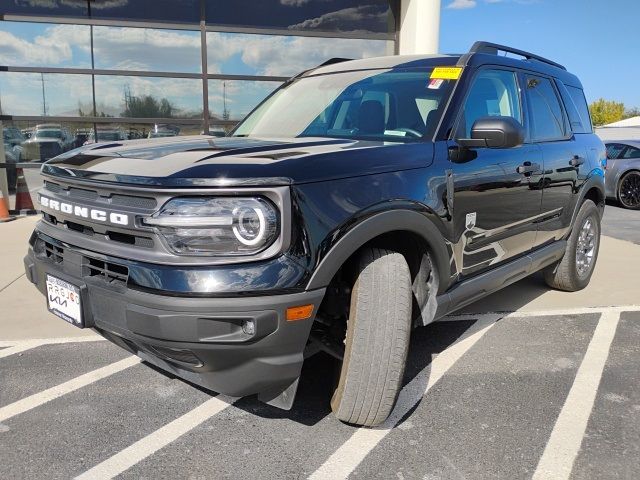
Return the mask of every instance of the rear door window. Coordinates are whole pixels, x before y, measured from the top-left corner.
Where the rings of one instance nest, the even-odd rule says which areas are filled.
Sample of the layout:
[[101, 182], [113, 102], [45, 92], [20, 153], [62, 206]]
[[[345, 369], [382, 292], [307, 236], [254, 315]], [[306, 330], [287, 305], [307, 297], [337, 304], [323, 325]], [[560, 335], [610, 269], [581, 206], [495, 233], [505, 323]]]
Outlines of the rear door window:
[[607, 158], [612, 160], [617, 159], [618, 159], [621, 153], [626, 147], [626, 145], [614, 143], [609, 143], [611, 144], [606, 144], [606, 154]]
[[532, 141], [539, 142], [561, 140], [567, 137], [565, 116], [557, 94], [550, 80], [542, 77], [526, 76], [526, 90], [528, 99], [530, 128]]

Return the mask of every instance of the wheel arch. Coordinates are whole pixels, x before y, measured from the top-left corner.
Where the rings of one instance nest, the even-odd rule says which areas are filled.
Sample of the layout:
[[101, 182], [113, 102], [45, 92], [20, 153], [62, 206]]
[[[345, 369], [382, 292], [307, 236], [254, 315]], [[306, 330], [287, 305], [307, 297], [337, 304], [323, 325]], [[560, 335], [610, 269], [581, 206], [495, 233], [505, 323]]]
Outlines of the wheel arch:
[[442, 234], [433, 222], [423, 214], [416, 211], [395, 209], [379, 213], [365, 219], [354, 226], [339, 239], [322, 259], [314, 271], [307, 286], [309, 290], [328, 286], [338, 271], [363, 247], [376, 241], [385, 240], [385, 246], [406, 256], [408, 239], [406, 243], [394, 246], [391, 241], [396, 234], [409, 233], [413, 239], [417, 239], [423, 242], [430, 255], [430, 260], [438, 278], [438, 293], [447, 288], [449, 283], [450, 262], [448, 250]]

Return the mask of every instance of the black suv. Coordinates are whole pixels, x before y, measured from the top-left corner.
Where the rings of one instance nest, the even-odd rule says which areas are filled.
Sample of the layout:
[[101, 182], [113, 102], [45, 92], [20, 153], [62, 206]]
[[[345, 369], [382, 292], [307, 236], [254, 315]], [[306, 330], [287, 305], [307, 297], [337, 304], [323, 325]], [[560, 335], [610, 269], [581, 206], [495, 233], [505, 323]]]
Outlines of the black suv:
[[605, 148], [593, 132], [580, 81], [562, 66], [533, 54], [479, 41], [468, 54], [453, 56], [396, 56], [352, 61], [334, 60], [292, 78], [267, 98], [227, 138], [185, 137], [97, 144], [62, 155], [42, 166], [46, 182], [39, 196], [43, 217], [32, 236], [25, 264], [28, 278], [46, 295], [49, 309], [75, 326], [91, 327], [110, 340], [164, 370], [209, 389], [234, 396], [257, 394], [260, 400], [282, 408], [291, 408], [304, 359], [321, 350], [338, 359], [341, 366], [334, 390], [326, 395], [337, 418], [353, 424], [377, 425], [389, 415], [401, 385], [411, 328], [425, 325], [540, 269], [551, 287], [573, 292], [588, 285], [597, 259], [604, 199]]

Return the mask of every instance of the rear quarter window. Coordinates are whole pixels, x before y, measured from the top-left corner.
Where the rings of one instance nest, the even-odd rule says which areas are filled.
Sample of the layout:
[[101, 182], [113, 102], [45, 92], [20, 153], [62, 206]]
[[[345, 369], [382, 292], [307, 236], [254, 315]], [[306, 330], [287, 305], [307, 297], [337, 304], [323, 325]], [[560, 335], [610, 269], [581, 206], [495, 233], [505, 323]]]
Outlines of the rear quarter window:
[[588, 107], [583, 90], [579, 88], [566, 85], [565, 86], [577, 110], [580, 117], [582, 128], [580, 132], [573, 129], [574, 133], [592, 133], [593, 131]]

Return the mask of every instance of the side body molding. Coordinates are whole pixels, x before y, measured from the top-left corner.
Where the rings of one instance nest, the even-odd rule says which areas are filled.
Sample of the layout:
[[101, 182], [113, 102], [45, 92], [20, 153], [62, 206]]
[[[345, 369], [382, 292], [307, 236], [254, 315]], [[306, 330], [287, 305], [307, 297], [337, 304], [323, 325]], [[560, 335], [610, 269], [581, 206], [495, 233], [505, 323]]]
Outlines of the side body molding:
[[328, 253], [324, 256], [315, 270], [306, 288], [310, 290], [326, 287], [330, 282], [337, 271], [352, 254], [369, 241], [380, 235], [395, 231], [408, 231], [416, 234], [423, 238], [429, 246], [436, 271], [440, 279], [439, 286], [439, 294], [448, 287], [450, 278], [449, 254], [442, 234], [428, 217], [419, 212], [405, 209], [396, 209], [375, 214], [363, 220], [348, 231], [332, 246]]

